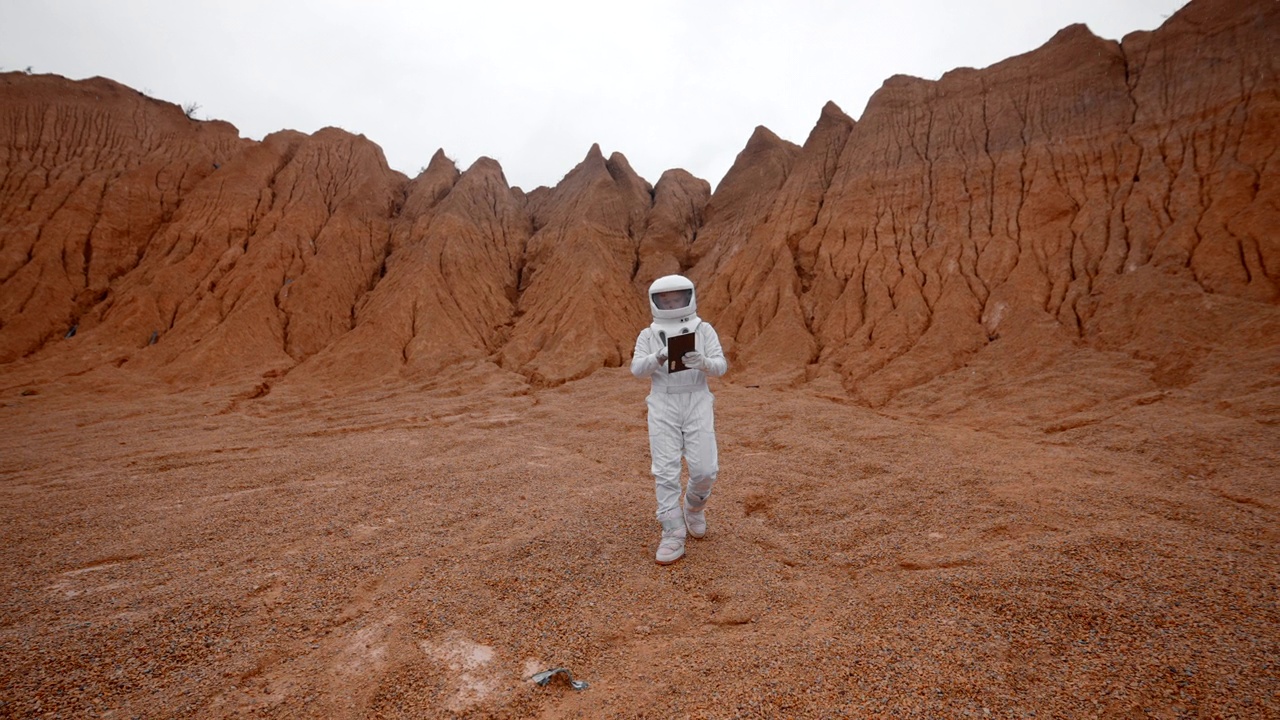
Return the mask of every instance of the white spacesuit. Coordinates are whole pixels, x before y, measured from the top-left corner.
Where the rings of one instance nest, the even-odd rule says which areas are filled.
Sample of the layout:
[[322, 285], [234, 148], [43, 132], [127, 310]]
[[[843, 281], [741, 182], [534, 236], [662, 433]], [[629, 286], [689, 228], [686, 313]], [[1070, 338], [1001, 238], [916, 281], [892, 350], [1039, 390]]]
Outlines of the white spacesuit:
[[[713, 410], [714, 398], [708, 387], [707, 376], [723, 376], [728, 365], [715, 330], [697, 316], [694, 283], [679, 275], [668, 275], [654, 281], [648, 290], [653, 323], [638, 334], [630, 370], [636, 378], [651, 377], [651, 391], [647, 398], [649, 437], [657, 504], [657, 517], [663, 528], [656, 559], [659, 564], [668, 564], [683, 557], [686, 533], [700, 539], [706, 532], [705, 507], [718, 473], [718, 459]], [[688, 369], [671, 372], [667, 356], [667, 338], [691, 333], [695, 336], [695, 349], [680, 358]], [[688, 464], [689, 480], [683, 505], [680, 501], [681, 454]]]

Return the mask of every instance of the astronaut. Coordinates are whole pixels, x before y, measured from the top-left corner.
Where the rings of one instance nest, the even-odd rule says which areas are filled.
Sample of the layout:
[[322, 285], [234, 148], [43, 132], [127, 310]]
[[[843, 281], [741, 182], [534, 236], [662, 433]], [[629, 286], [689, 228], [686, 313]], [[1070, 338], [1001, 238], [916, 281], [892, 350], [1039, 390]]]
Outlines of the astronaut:
[[[651, 377], [651, 391], [647, 398], [649, 438], [657, 504], [657, 518], [663, 529], [655, 561], [666, 566], [684, 556], [686, 534], [699, 539], [707, 533], [705, 507], [717, 477], [718, 459], [713, 412], [714, 398], [708, 387], [707, 376], [721, 377], [729, 368], [715, 329], [697, 316], [694, 283], [681, 275], [667, 275], [652, 282], [648, 294], [653, 323], [638, 334], [630, 369], [635, 378]], [[680, 357], [686, 369], [669, 372], [667, 341], [670, 336], [694, 333], [696, 348]], [[689, 480], [681, 503], [681, 455], [688, 464]]]

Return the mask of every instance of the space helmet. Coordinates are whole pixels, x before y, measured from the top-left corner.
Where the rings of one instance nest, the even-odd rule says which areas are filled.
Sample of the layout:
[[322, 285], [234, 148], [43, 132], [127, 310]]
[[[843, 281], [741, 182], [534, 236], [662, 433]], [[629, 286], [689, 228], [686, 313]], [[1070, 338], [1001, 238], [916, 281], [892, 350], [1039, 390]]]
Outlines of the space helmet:
[[695, 285], [686, 277], [679, 275], [668, 275], [659, 278], [650, 285], [648, 293], [649, 304], [655, 327], [666, 335], [692, 332], [698, 324]]

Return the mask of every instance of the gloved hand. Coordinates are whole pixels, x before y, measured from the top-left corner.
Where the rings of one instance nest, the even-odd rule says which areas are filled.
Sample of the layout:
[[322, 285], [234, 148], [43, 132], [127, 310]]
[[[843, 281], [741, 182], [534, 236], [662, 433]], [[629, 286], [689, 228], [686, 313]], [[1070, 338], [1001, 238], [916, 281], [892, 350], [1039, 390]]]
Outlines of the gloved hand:
[[705, 370], [706, 366], [706, 361], [703, 355], [696, 351], [685, 353], [681, 359], [684, 365], [688, 368], [701, 370]]
[[660, 348], [655, 355], [659, 363], [665, 363], [667, 359], [667, 350], [665, 346]]

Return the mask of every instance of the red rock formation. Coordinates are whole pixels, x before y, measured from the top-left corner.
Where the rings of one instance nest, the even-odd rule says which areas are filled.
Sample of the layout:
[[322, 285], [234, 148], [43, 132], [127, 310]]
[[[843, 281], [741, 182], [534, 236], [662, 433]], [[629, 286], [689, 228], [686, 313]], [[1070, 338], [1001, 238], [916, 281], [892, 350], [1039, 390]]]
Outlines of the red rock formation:
[[816, 346], [800, 298], [809, 279], [797, 256], [797, 242], [812, 228], [835, 170], [836, 162], [854, 124], [834, 103], [828, 103], [802, 149], [786, 143], [759, 127], [727, 176], [701, 240], [709, 253], [695, 275], [704, 282], [705, 312], [738, 349], [736, 370], [748, 379], [781, 374], [784, 380], [804, 380], [807, 365], [816, 358]]
[[637, 246], [647, 226], [647, 213], [652, 202], [650, 186], [635, 174], [623, 156], [615, 152], [607, 161], [595, 145], [584, 159], [552, 191], [530, 200], [535, 231], [529, 242], [519, 286], [520, 298], [509, 343], [502, 350], [501, 365], [530, 378], [535, 384], [550, 384], [584, 376], [603, 366], [618, 366], [630, 360], [636, 334], [648, 321], [643, 298], [633, 291], [633, 281], [638, 263]]
[[453, 163], [438, 153], [424, 173], [410, 184], [408, 200], [393, 229], [395, 251], [387, 258], [385, 276], [357, 305], [355, 327], [298, 369], [303, 376], [322, 375], [330, 386], [387, 375], [419, 379], [430, 377], [456, 364], [483, 362], [502, 347], [510, 330], [524, 248], [532, 229], [522, 199], [511, 191], [496, 161], [483, 157], [459, 177]]
[[169, 223], [154, 237], [137, 269], [120, 280], [95, 312], [102, 320], [87, 324], [91, 340], [181, 383], [214, 382], [285, 371], [334, 342], [354, 325], [354, 304], [377, 282], [388, 247], [390, 218], [403, 177], [388, 168], [377, 146], [339, 130], [328, 129], [311, 136], [290, 132], [278, 133], [232, 158], [190, 193]]
[[[1160, 274], [1127, 275], [1149, 264], [1192, 276], [1204, 289], [1275, 303], [1275, 268], [1280, 257], [1262, 218], [1275, 219], [1276, 72], [1277, 9], [1274, 3], [1203, 2], [1190, 5], [1157, 32], [1133, 34], [1122, 43], [1099, 40], [1081, 26], [1068, 27], [1040, 49], [980, 71], [957, 70], [934, 82], [898, 77], [885, 82], [841, 147], [839, 140], [806, 144], [793, 166], [811, 167], [838, 147], [839, 158], [811, 228], [774, 228], [777, 215], [796, 205], [786, 192], [764, 193], [755, 201], [770, 212], [751, 225], [750, 254], [739, 251], [742, 232], [721, 234], [707, 257], [737, 253], [727, 260], [716, 259], [707, 303], [729, 319], [743, 360], [771, 357], [765, 368], [798, 367], [808, 354], [817, 354], [809, 375], [836, 374], [850, 391], [872, 405], [959, 366], [1008, 330], [1012, 318], [1052, 317], [1074, 337], [1106, 347], [1115, 343], [1089, 321], [1109, 287], [1159, 278]], [[730, 278], [750, 278], [750, 287], [735, 286]]]
[[190, 121], [176, 105], [155, 101], [117, 83], [99, 78], [72, 84], [58, 77], [0, 74], [0, 168], [4, 168], [0, 191], [0, 358], [0, 364], [23, 357], [80, 325], [83, 316], [107, 294], [113, 282], [134, 269], [156, 236], [196, 186], [247, 145], [227, 123]]
[[711, 195], [709, 183], [681, 170], [669, 170], [662, 175], [654, 188], [653, 205], [644, 234], [638, 246], [639, 266], [635, 274], [638, 285], [637, 292], [647, 292], [647, 285], [657, 278], [686, 271], [692, 264], [692, 247], [698, 230], [703, 223], [703, 215]]
[[[1080, 26], [1067, 27], [1041, 48], [981, 70], [959, 69], [936, 81], [889, 78], [856, 123], [830, 103], [802, 148], [758, 128], [717, 190], [682, 171], [668, 171], [653, 188], [617, 153], [606, 159], [597, 147], [555, 187], [525, 193], [509, 188], [496, 162], [482, 159], [462, 175], [441, 152], [413, 182], [388, 169], [376, 145], [338, 130], [276, 133], [259, 143], [240, 139], [228, 124], [191, 121], [179, 109], [101, 79], [80, 82], [11, 73], [0, 77], [0, 360], [7, 374], [36, 378], [117, 365], [183, 384], [320, 379], [329, 386], [377, 377], [441, 381], [447, 369], [510, 373], [537, 385], [556, 384], [628, 361], [636, 331], [648, 321], [642, 290], [657, 275], [684, 271], [700, 283], [700, 313], [718, 327], [741, 382], [838, 384], [859, 401], [878, 406], [904, 394], [943, 404], [937, 385], [969, 383], [958, 370], [1081, 355], [1081, 368], [1118, 357], [1146, 372], [1099, 393], [1135, 392], [1206, 376], [1196, 363], [1271, 346], [1280, 250], [1271, 229], [1280, 214], [1275, 162], [1280, 113], [1277, 66], [1280, 8], [1263, 0], [1196, 0], [1155, 31], [1106, 42]], [[1229, 306], [1253, 319], [1200, 323], [1205, 305]]]

